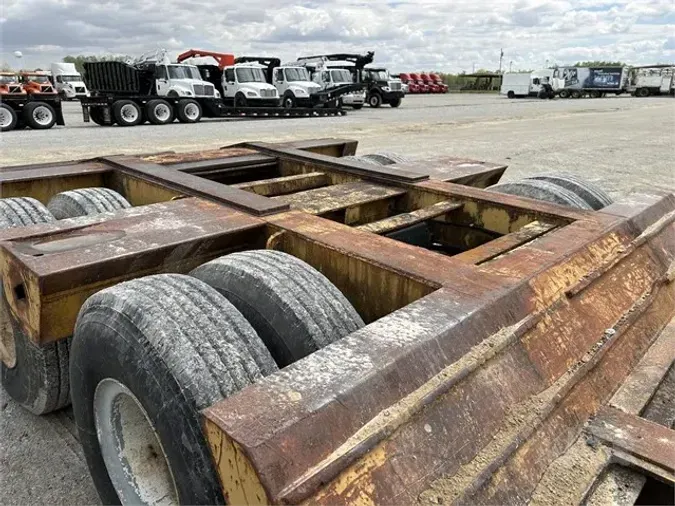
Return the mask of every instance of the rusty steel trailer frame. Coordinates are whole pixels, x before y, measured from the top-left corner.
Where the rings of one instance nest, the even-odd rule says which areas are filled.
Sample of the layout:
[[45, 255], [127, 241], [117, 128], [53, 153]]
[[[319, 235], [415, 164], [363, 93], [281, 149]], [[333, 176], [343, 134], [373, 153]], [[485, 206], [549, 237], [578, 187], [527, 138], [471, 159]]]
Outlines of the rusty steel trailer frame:
[[[388, 504], [393, 503], [581, 503], [613, 492], [612, 475], [623, 470], [673, 483], [675, 463], [672, 402], [675, 347], [675, 197], [671, 194], [634, 194], [598, 211], [582, 211], [482, 189], [498, 181], [506, 167], [455, 158], [438, 158], [391, 166], [377, 166], [339, 158], [356, 153], [355, 141], [323, 140], [281, 144], [248, 143], [200, 153], [105, 157], [77, 162], [1, 169], [2, 196], [29, 196], [45, 202], [60, 190], [103, 185], [122, 193], [136, 207], [115, 213], [0, 231], [0, 263], [8, 310], [26, 336], [40, 345], [70, 336], [81, 303], [94, 292], [124, 280], [159, 272], [183, 272], [230, 251], [266, 247], [292, 254], [321, 271], [346, 295], [368, 326], [203, 411], [204, 429], [226, 497], [232, 503]], [[447, 254], [420, 246], [401, 233], [423, 223]]]

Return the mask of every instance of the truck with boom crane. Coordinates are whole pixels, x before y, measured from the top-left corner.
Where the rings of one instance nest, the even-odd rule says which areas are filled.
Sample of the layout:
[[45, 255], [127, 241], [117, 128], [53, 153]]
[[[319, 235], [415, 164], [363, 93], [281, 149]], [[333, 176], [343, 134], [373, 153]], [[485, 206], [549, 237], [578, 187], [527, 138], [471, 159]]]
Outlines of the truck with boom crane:
[[[91, 95], [81, 99], [84, 121], [92, 121], [100, 125], [134, 126], [146, 121], [156, 125], [169, 124], [176, 118], [183, 123], [197, 123], [204, 117], [213, 118], [232, 116], [274, 117], [289, 116], [310, 116], [310, 112], [303, 110], [282, 113], [278, 105], [278, 93], [261, 78], [262, 71], [259, 67], [245, 66], [236, 67], [233, 55], [196, 50], [190, 50], [181, 54], [175, 63], [170, 61], [164, 50], [149, 54], [129, 63], [119, 62], [105, 62], [85, 63], [85, 79]], [[216, 59], [217, 65], [193, 65], [185, 62], [189, 58], [208, 56]], [[342, 115], [342, 111], [327, 109], [316, 115]], [[259, 104], [263, 107], [250, 107]], [[243, 92], [244, 100], [239, 97]], [[230, 78], [235, 79], [231, 85]]]

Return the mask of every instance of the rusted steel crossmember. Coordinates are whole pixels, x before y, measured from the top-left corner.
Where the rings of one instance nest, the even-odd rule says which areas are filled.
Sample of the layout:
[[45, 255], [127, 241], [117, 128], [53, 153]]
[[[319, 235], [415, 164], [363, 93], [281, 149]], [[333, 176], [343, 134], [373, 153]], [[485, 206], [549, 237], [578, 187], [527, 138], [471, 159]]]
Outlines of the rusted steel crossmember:
[[[450, 258], [427, 266], [418, 248], [408, 264], [402, 259], [414, 253], [402, 244], [398, 268], [411, 270], [441, 288], [205, 411], [205, 428], [227, 496], [231, 502], [366, 504], [435, 502], [437, 497], [464, 502], [522, 502], [529, 496], [552, 461], [578, 436], [587, 418], [606, 402], [675, 313], [675, 289], [671, 274], [675, 253], [675, 197], [640, 195], [540, 237], [476, 268]], [[375, 257], [377, 240], [353, 230], [342, 232], [341, 247], [345, 254]], [[338, 230], [320, 232], [309, 217], [287, 219], [288, 231], [301, 230], [310, 240], [330, 244]], [[284, 215], [266, 220], [284, 228]]]

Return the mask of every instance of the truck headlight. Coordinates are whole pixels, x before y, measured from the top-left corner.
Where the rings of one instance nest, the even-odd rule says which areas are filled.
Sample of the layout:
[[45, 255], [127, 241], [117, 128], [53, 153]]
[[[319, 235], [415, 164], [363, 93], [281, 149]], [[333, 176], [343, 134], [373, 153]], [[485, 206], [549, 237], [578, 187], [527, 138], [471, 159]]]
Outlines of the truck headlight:
[[221, 95], [219, 91], [218, 90], [214, 90], [214, 97], [217, 98], [221, 98]]
[[188, 90], [183, 89], [179, 89], [179, 94], [185, 96], [192, 96], [192, 92]]
[[383, 91], [388, 92], [390, 91], [390, 87], [389, 86], [385, 86], [381, 89], [383, 89]]
[[246, 95], [249, 97], [256, 97], [257, 95], [257, 93], [253, 91], [246, 91]]
[[294, 93], [299, 96], [307, 96], [308, 94], [307, 90], [300, 88], [297, 88], [293, 89]]

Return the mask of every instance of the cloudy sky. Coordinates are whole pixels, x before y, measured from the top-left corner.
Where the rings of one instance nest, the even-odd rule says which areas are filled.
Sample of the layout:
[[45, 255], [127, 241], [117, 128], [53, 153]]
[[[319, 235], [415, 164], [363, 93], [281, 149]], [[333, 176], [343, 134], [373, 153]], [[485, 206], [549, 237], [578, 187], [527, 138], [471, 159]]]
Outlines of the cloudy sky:
[[95, 54], [110, 53], [136, 55], [162, 46], [174, 54], [189, 48], [210, 49], [242, 55], [269, 55], [291, 60], [298, 56], [328, 52], [375, 50], [376, 61], [387, 64], [394, 70], [470, 71], [474, 68], [497, 69], [501, 47], [504, 51], [504, 67], [516, 69], [541, 67], [547, 61], [561, 64], [584, 60], [620, 60], [634, 64], [675, 61], [675, 0], [521, 0], [514, 2], [486, 0], [324, 0], [290, 2], [284, 0], [3, 0], [0, 18], [2, 38], [0, 61], [17, 67], [13, 52], [19, 50], [24, 56], [21, 65], [27, 68], [46, 65], [68, 54]]

